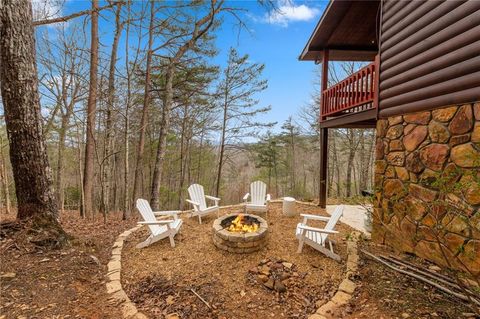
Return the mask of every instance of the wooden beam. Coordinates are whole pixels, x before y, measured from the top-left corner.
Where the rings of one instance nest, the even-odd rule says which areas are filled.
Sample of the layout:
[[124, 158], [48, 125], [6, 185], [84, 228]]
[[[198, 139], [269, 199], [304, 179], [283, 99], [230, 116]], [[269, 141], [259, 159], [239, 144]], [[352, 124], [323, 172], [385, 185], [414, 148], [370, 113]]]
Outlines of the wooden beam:
[[[326, 208], [327, 190], [327, 171], [328, 149], [328, 128], [320, 128], [320, 174], [319, 197], [319, 207]], [[322, 78], [321, 80], [322, 92], [327, 89], [328, 83], [328, 68], [329, 54], [328, 50], [325, 50], [322, 60]], [[320, 111], [320, 119], [322, 119], [322, 105]]]

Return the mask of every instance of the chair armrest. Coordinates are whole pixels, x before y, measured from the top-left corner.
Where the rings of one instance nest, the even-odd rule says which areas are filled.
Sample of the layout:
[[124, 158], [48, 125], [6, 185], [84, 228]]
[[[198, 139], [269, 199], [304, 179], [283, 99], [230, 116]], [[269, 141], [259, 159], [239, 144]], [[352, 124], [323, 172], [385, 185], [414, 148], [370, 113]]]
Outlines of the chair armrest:
[[271, 199], [271, 195], [269, 194], [267, 194], [266, 199], [266, 200], [268, 203]]
[[205, 195], [205, 198], [212, 200], [215, 202], [215, 206], [218, 206], [219, 204], [220, 198], [215, 197], [207, 195]]
[[330, 217], [321, 216], [308, 214], [301, 214], [299, 215], [305, 218], [305, 219], [309, 219], [325, 221], [329, 221], [330, 219]]
[[141, 221], [136, 224], [143, 225], [154, 225], [165, 224], [169, 224], [174, 222], [174, 220], [159, 220], [155, 221]]
[[329, 234], [336, 234], [340, 232], [334, 230], [330, 230], [318, 228], [312, 227], [303, 224], [296, 226], [300, 229], [305, 230], [322, 233]]
[[186, 202], [187, 202], [193, 205], [194, 206], [195, 206], [199, 207], [200, 205], [200, 204], [191, 200], [187, 199], [186, 198]]
[[161, 216], [176, 215], [181, 213], [181, 211], [156, 211], [158, 212], [154, 212], [152, 213], [156, 216]]
[[178, 218], [178, 214], [182, 213], [180, 212], [182, 211], [156, 211], [158, 212], [153, 212], [154, 216], [158, 217], [159, 216], [173, 216], [176, 221]]
[[244, 201], [247, 201], [249, 196], [251, 195], [248, 193], [247, 192], [243, 198]]

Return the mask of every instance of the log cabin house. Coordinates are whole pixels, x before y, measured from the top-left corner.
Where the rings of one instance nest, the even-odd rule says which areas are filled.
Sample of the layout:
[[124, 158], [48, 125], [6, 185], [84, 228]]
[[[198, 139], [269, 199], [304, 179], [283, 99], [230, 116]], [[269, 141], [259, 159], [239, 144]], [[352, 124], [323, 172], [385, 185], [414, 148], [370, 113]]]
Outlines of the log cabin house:
[[[449, 267], [465, 269], [475, 276], [480, 276], [480, 1], [404, 1], [392, 0], [370, 1], [333, 1], [329, 2], [322, 16], [300, 56], [300, 61], [311, 61], [322, 65], [320, 118], [321, 138], [321, 207], [326, 205], [327, 148], [329, 128], [376, 128], [375, 188], [372, 238], [398, 250], [411, 253]], [[328, 88], [328, 61], [369, 61], [368, 65]], [[459, 185], [455, 190], [447, 185]], [[442, 187], [440, 181], [446, 181]]]

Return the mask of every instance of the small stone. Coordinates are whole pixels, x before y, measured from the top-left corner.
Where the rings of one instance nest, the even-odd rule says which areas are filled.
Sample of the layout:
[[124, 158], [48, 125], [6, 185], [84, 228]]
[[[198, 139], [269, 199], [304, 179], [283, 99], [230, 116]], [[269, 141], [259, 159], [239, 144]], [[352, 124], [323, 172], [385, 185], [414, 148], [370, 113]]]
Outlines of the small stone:
[[384, 174], [386, 176], [384, 177], [391, 178], [395, 178], [396, 174], [395, 176], [395, 171], [394, 166], [388, 165], [386, 170]]
[[437, 192], [426, 188], [416, 184], [411, 183], [410, 185], [409, 183], [409, 193], [416, 198], [417, 198], [426, 202], [431, 202], [436, 198]]
[[384, 160], [378, 160], [376, 161], [375, 162], [375, 173], [378, 174], [382, 174], [384, 173], [387, 166], [387, 162]]
[[416, 173], [420, 173], [424, 168], [423, 164], [420, 158], [420, 154], [418, 151], [414, 151], [407, 156], [406, 159], [405, 167], [411, 172]]
[[270, 267], [269, 267], [265, 265], [261, 267], [260, 272], [262, 274], [268, 276], [270, 275]]
[[169, 313], [171, 314], [167, 314], [165, 317], [165, 319], [180, 319], [180, 315], [179, 317], [178, 313]]
[[307, 318], [310, 319], [328, 319], [324, 316], [319, 314], [314, 314], [312, 315], [311, 315]]
[[432, 113], [433, 119], [440, 122], [447, 122], [453, 117], [457, 110], [457, 108], [456, 106], [452, 106], [450, 107], [433, 110]]
[[480, 160], [480, 152], [474, 147], [472, 143], [465, 144], [459, 145], [452, 148], [450, 157], [454, 163], [458, 166], [467, 168], [479, 166]]
[[409, 180], [409, 175], [408, 170], [403, 167], [398, 167], [398, 165], [395, 169], [397, 177], [403, 181], [405, 181]]
[[339, 306], [346, 304], [352, 297], [350, 294], [340, 291], [337, 291], [337, 292], [331, 300], [333, 302]]
[[471, 175], [464, 175], [461, 179], [460, 181], [461, 187], [463, 191], [465, 200], [471, 205], [479, 205], [480, 203], [480, 184], [479, 180]]
[[16, 273], [12, 272], [6, 272], [8, 273], [1, 274], [0, 277], [1, 279], [10, 280], [16, 277]]
[[396, 166], [403, 166], [405, 161], [405, 153], [403, 152], [390, 152], [387, 156], [387, 160], [389, 164]]
[[172, 305], [174, 302], [174, 296], [170, 295], [168, 297], [167, 295], [166, 301], [167, 305]]
[[92, 255], [89, 255], [90, 259], [91, 258], [93, 262], [99, 266], [101, 265], [101, 264], [98, 258]]
[[444, 144], [431, 144], [422, 149], [420, 153], [420, 157], [424, 165], [429, 168], [436, 171], [440, 171], [443, 167], [443, 166], [447, 159], [449, 150], [448, 146]]
[[113, 293], [121, 290], [122, 288], [122, 286], [119, 280], [113, 280], [115, 281], [110, 281], [106, 283], [107, 294], [108, 293]]
[[377, 121], [377, 136], [381, 138], [385, 137], [386, 131], [388, 127], [388, 121], [383, 119]]
[[425, 125], [430, 121], [431, 116], [429, 111], [424, 111], [426, 112], [419, 112], [417, 113], [404, 115], [404, 121], [408, 123], [420, 124]]
[[387, 198], [394, 196], [398, 196], [404, 192], [404, 189], [403, 184], [400, 180], [396, 179], [388, 179], [384, 184], [383, 190], [384, 194]]
[[459, 135], [453, 136], [450, 138], [449, 145], [451, 147], [468, 142], [470, 139], [470, 134], [462, 134], [464, 135]]
[[243, 290], [241, 290], [240, 293], [241, 297], [244, 297], [246, 294], [247, 293]]
[[121, 268], [121, 263], [120, 261], [112, 260], [114, 261], [110, 261], [107, 265], [107, 268], [108, 272], [119, 271]]
[[396, 125], [389, 128], [386, 134], [386, 137], [390, 139], [395, 139], [400, 137], [403, 133], [403, 125], [399, 124], [400, 125]]
[[276, 282], [275, 280], [274, 286], [274, 290], [275, 290], [281, 293], [285, 292], [287, 290], [285, 286], [281, 281], [277, 280]]
[[473, 123], [473, 118], [472, 109], [470, 104], [465, 104], [460, 107], [455, 115], [451, 121], [449, 125], [449, 129], [451, 133], [456, 135], [463, 134], [468, 132], [472, 129]]
[[261, 274], [257, 276], [257, 280], [261, 283], [264, 283], [268, 281], [269, 279], [269, 277], [265, 275]]
[[404, 313], [401, 314], [402, 318], [408, 318], [411, 316], [409, 314], [404, 312]]
[[475, 119], [478, 121], [480, 121], [480, 102], [476, 102], [478, 103], [475, 103], [473, 107]]
[[403, 138], [403, 143], [407, 151], [412, 151], [416, 149], [425, 139], [428, 133], [427, 127], [425, 126], [417, 126], [415, 129]]
[[274, 289], [274, 287], [275, 283], [273, 279], [269, 278], [271, 279], [268, 279], [268, 281], [264, 283], [264, 286], [272, 290]]
[[380, 160], [381, 159], [384, 157], [385, 151], [385, 145], [382, 139], [378, 138], [376, 141], [375, 148], [375, 153], [376, 159]]
[[403, 151], [404, 149], [403, 143], [399, 140], [398, 139], [390, 141], [389, 148], [390, 151]]
[[122, 306], [122, 311], [124, 318], [130, 318], [135, 315], [138, 311], [133, 303], [129, 301], [126, 301]]
[[344, 279], [339, 286], [339, 290], [352, 295], [356, 287], [356, 284], [352, 281], [348, 279]]
[[292, 263], [286, 262], [281, 263], [283, 264], [283, 266], [289, 269], [291, 269], [293, 265]]
[[476, 122], [471, 136], [471, 141], [475, 143], [480, 143], [480, 122]]
[[388, 120], [390, 126], [392, 126], [403, 122], [403, 118], [400, 114], [400, 116], [389, 117]]
[[328, 300], [324, 299], [319, 299], [321, 300], [317, 300], [315, 304], [317, 308], [319, 308], [325, 304], [326, 304]]
[[417, 125], [415, 124], [409, 124], [405, 126], [404, 129], [404, 133], [405, 135], [410, 133]]
[[333, 301], [328, 301], [328, 302], [319, 308], [316, 313], [322, 315], [326, 315], [333, 312], [337, 307], [337, 303], [336, 305]]
[[432, 142], [440, 143], [444, 143], [448, 141], [450, 134], [447, 128], [443, 125], [438, 122], [432, 120], [428, 126], [428, 130], [430, 138]]

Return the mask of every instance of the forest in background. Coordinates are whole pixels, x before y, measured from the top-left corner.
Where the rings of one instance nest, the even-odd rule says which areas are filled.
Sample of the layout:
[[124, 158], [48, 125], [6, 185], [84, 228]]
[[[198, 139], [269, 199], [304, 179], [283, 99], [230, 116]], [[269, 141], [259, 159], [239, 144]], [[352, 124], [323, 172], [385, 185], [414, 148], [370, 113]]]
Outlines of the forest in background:
[[[224, 66], [211, 64], [212, 58], [218, 54], [215, 44], [215, 32], [222, 22], [216, 15], [232, 14], [238, 17], [239, 28], [243, 22], [241, 10], [224, 6], [223, 1], [211, 8], [205, 2], [171, 5], [145, 1], [134, 5], [129, 2], [110, 2], [108, 8], [100, 9], [112, 15], [113, 41], [109, 42], [99, 36], [94, 23], [86, 24], [91, 19], [80, 18], [36, 31], [37, 63], [43, 122], [43, 131], [53, 176], [56, 201], [61, 210], [81, 210], [86, 217], [98, 212], [123, 211], [126, 218], [131, 212], [134, 199], [141, 197], [158, 202], [151, 205], [167, 209], [189, 208], [184, 202], [187, 187], [192, 183], [201, 183], [209, 194], [221, 196], [223, 205], [240, 202], [251, 181], [260, 179], [266, 182], [273, 197], [290, 196], [311, 201], [318, 197], [319, 170], [318, 101], [318, 83], [312, 83], [312, 103], [301, 105], [305, 97], [299, 97], [298, 112], [284, 123], [258, 122], [258, 114], [267, 114], [271, 106], [258, 105], [258, 96], [268, 88], [268, 80], [262, 76], [263, 64], [250, 62], [247, 54], [232, 49]], [[338, 129], [329, 134], [328, 195], [332, 198], [344, 198], [358, 195], [363, 189], [372, 189], [374, 130]], [[1, 207], [16, 207], [15, 192], [3, 114], [0, 123], [0, 139]], [[335, 82], [362, 66], [357, 63], [332, 64], [330, 72], [330, 81]], [[36, 12], [37, 20], [49, 20], [48, 14], [39, 7]], [[268, 7], [270, 3], [258, 3]]]

